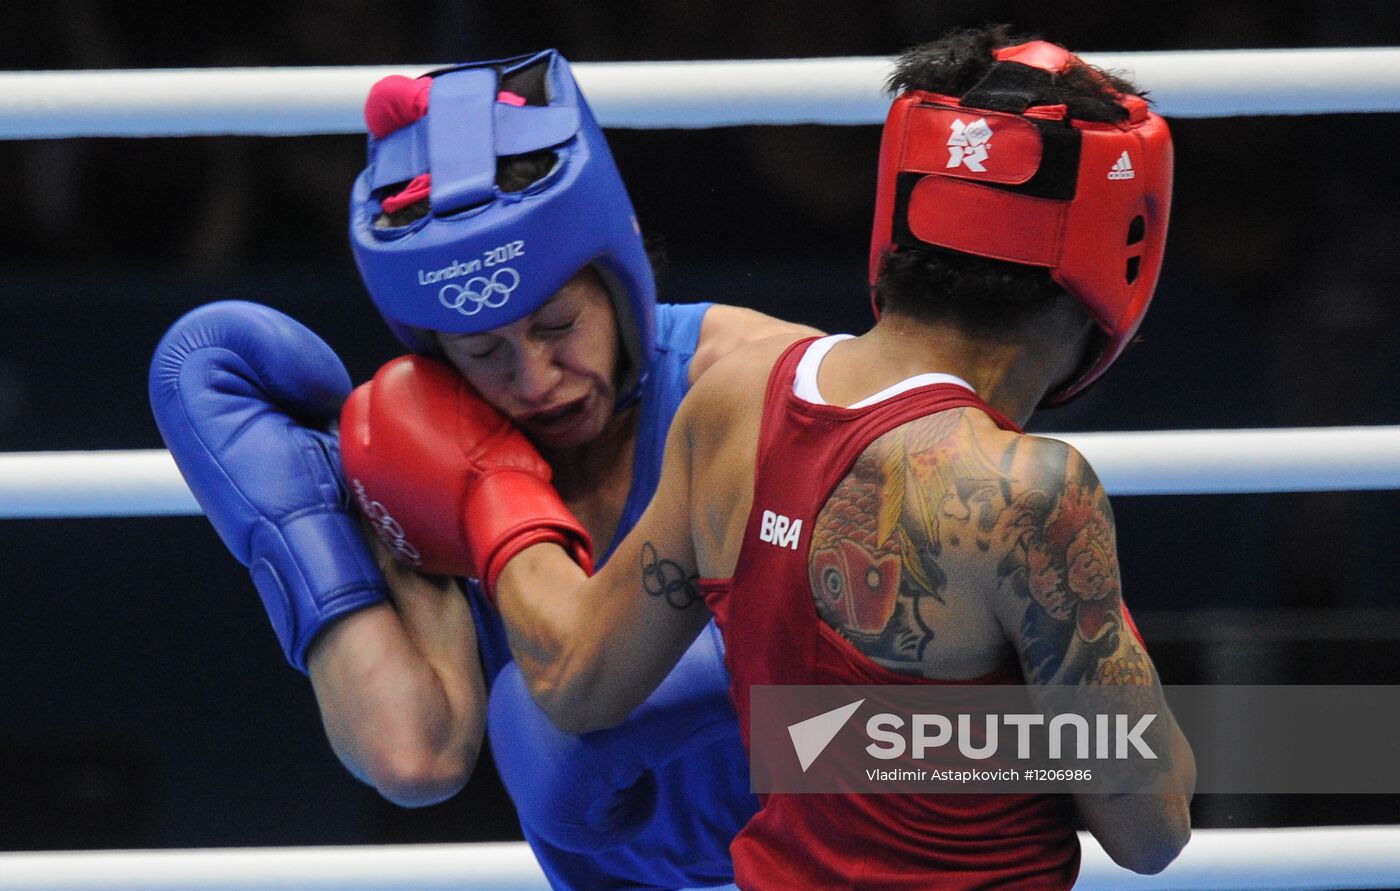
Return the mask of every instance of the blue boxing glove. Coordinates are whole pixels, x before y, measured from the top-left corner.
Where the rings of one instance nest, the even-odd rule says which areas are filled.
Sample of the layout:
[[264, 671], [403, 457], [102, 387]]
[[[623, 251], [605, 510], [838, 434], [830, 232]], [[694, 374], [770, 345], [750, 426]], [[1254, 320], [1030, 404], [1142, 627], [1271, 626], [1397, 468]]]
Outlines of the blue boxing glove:
[[339, 616], [386, 601], [388, 588], [358, 528], [343, 481], [336, 437], [327, 431], [352, 387], [347, 371], [329, 346], [311, 331], [280, 312], [251, 302], [213, 302], [186, 314], [173, 325], [157, 346], [149, 375], [149, 394], [157, 425], [183, 476], [226, 546], [249, 570], [289, 662], [305, 673], [307, 650], [319, 632]]
[[575, 737], [560, 731], [536, 705], [516, 664], [512, 661], [499, 673], [491, 690], [487, 727], [497, 768], [524, 825], [555, 847], [582, 853], [601, 851], [629, 843], [650, 823], [658, 803], [655, 770], [727, 738], [739, 739], [737, 718], [730, 699], [718, 631], [711, 622], [661, 684], [621, 725]]

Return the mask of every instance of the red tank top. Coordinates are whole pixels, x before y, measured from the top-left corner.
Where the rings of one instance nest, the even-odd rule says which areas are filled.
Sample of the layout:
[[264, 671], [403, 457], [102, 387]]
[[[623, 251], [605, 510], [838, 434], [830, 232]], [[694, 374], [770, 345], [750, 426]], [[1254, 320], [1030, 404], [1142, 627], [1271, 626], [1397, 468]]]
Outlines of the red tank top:
[[[870, 443], [893, 428], [936, 412], [967, 406], [984, 412], [1003, 429], [1020, 431], [1017, 426], [964, 387], [940, 383], [910, 390], [857, 410], [811, 403], [792, 394], [795, 371], [810, 339], [785, 350], [769, 377], [755, 468], [754, 501], [732, 579], [701, 579], [700, 586], [723, 634], [733, 697], [746, 747], [750, 742], [749, 688], [754, 685], [973, 683], [1021, 683], [1018, 667], [1011, 663], [984, 677], [963, 681], [930, 681], [888, 670], [863, 655], [818, 616], [810, 588], [807, 561], [811, 530], [826, 500]], [[760, 796], [761, 809], [731, 844], [737, 884], [744, 889], [893, 889], [1069, 888], [1077, 876], [1080, 854], [1071, 801], [1067, 796], [990, 794], [774, 794]], [[797, 549], [761, 544], [759, 534], [764, 511], [803, 521]]]

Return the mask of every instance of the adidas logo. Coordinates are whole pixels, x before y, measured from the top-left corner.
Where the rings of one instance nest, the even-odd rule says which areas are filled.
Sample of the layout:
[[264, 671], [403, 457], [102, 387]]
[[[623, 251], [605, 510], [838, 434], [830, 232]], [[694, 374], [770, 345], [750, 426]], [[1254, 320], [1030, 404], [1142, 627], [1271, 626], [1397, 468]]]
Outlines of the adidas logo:
[[1118, 160], [1114, 164], [1106, 177], [1110, 180], [1130, 180], [1135, 178], [1135, 172], [1131, 163], [1128, 151], [1124, 150]]

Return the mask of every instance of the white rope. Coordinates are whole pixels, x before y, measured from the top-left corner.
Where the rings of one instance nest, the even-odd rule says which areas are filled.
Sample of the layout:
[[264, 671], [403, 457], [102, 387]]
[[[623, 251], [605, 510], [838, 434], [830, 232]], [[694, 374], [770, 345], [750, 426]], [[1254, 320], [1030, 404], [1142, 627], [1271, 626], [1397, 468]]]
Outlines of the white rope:
[[[549, 886], [526, 844], [494, 844], [29, 853], [0, 854], [0, 891], [43, 888], [47, 891], [259, 891], [267, 889], [410, 891], [469, 888], [481, 891], [545, 891]], [[1322, 827], [1262, 830], [1197, 830], [1181, 856], [1159, 876], [1138, 876], [1116, 867], [1090, 835], [1080, 833], [1085, 857], [1076, 891], [1131, 891], [1135, 889], [1306, 889], [1393, 888], [1400, 884], [1400, 827]]]
[[[1047, 434], [1072, 444], [1087, 458], [1111, 495], [1254, 493], [1400, 489], [1400, 426]], [[160, 450], [121, 451], [0, 453], [0, 519], [30, 518], [195, 515], [201, 512], [167, 452]]]
[[[409, 65], [385, 67], [342, 67], [0, 72], [0, 139], [32, 139], [82, 136], [301, 135], [363, 132], [362, 105], [371, 83], [392, 72], [413, 76], [438, 66]], [[695, 128], [755, 124], [872, 124], [882, 122], [890, 99], [881, 91], [891, 65], [884, 57], [735, 61], [580, 63], [573, 68], [603, 126], [639, 128]], [[1400, 48], [1184, 51], [1143, 53], [1086, 53], [1085, 58], [1106, 68], [1123, 71], [1149, 88], [1162, 114], [1183, 117], [1400, 111]]]
[[1275, 829], [1226, 829], [1196, 830], [1178, 859], [1158, 876], [1140, 876], [1117, 867], [1090, 836], [1081, 832], [1084, 853], [1080, 879], [1075, 891], [1135, 891], [1139, 889], [1333, 889], [1400, 888], [1400, 826], [1370, 827], [1322, 827]]
[[85, 852], [0, 854], [0, 891], [97, 891], [262, 891], [279, 888], [288, 891], [461, 891], [547, 891], [549, 885], [528, 846], [523, 843], [429, 845]]
[[8, 453], [0, 454], [0, 519], [185, 515], [199, 515], [201, 511], [167, 450], [135, 450], [131, 451], [85, 451]]
[[1400, 426], [1371, 427], [1349, 427], [1047, 434], [1070, 443], [1085, 456], [1110, 494], [1131, 495], [1259, 493], [1400, 489]]

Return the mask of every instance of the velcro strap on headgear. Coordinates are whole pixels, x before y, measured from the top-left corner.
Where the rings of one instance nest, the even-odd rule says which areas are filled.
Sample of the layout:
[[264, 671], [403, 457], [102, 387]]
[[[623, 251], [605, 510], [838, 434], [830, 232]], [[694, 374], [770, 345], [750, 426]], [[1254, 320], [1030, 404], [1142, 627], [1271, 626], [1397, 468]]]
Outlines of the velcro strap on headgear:
[[1054, 75], [1049, 71], [1017, 61], [1001, 61], [991, 67], [987, 74], [962, 96], [962, 103], [967, 106], [1019, 114], [1026, 111], [1053, 81]]
[[[430, 89], [429, 106], [433, 111], [428, 120], [428, 152], [432, 175], [430, 202], [434, 215], [444, 216], [490, 200], [495, 196], [496, 161], [493, 108], [497, 91], [497, 73], [488, 67], [458, 71], [434, 78]], [[474, 122], [464, 127], [463, 122]]]
[[1032, 266], [1053, 267], [1058, 265], [1068, 204], [1062, 201], [1032, 200], [1015, 193], [987, 188], [976, 183], [948, 177], [929, 176], [921, 179], [914, 185], [910, 198], [907, 223], [910, 233], [920, 241], [971, 254]]
[[[425, 119], [431, 86], [434, 104], [441, 89], [434, 84], [468, 73], [490, 73], [482, 69], [475, 72], [451, 72], [432, 78], [409, 79], [394, 75], [376, 84], [365, 107], [366, 122], [372, 136], [369, 186], [374, 192], [406, 182], [414, 182], [413, 195], [384, 200], [384, 210], [391, 213], [404, 205], [429, 196], [432, 177], [427, 171], [440, 169], [441, 160], [435, 153], [430, 157], [430, 124]], [[515, 93], [498, 92], [489, 116], [452, 118], [452, 111], [434, 106], [433, 121], [442, 121], [437, 131], [460, 132], [464, 138], [473, 130], [479, 140], [489, 139], [493, 154], [489, 168], [494, 182], [495, 158], [525, 154], [560, 145], [576, 135], [582, 125], [577, 107], [530, 105]], [[485, 120], [492, 122], [489, 134], [476, 123]], [[457, 105], [458, 114], [470, 113], [472, 107]]]
[[499, 156], [521, 155], [560, 145], [572, 137], [579, 131], [581, 124], [578, 108], [574, 106], [548, 106], [516, 105], [498, 102], [494, 109], [495, 149]]
[[[1020, 185], [1031, 179], [1042, 165], [1043, 140], [1035, 124], [1019, 115], [927, 105], [921, 105], [908, 109], [898, 165], [901, 171], [939, 174], [1007, 185]], [[995, 133], [996, 163], [988, 168], [985, 148]]]

